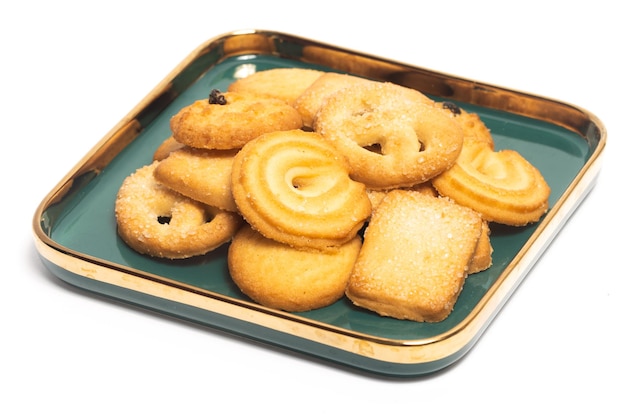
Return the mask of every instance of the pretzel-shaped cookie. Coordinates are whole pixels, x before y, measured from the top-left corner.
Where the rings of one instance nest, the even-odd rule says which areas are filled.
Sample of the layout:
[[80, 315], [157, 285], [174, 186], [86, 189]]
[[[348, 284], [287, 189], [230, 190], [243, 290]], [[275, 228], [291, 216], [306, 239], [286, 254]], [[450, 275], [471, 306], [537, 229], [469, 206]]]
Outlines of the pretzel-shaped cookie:
[[349, 163], [351, 176], [371, 189], [409, 187], [426, 181], [451, 167], [461, 151], [463, 136], [460, 126], [442, 109], [435, 106], [434, 102], [418, 91], [390, 83], [377, 82], [351, 86], [341, 90], [329, 97], [320, 109], [314, 122], [314, 130], [318, 132], [344, 155]]
[[153, 174], [158, 161], [137, 170], [126, 178], [119, 189], [115, 204], [115, 211], [119, 235], [128, 245], [140, 253], [162, 258], [181, 259], [205, 254], [230, 240], [241, 224], [241, 218], [238, 214], [210, 207], [175, 192], [157, 182]]

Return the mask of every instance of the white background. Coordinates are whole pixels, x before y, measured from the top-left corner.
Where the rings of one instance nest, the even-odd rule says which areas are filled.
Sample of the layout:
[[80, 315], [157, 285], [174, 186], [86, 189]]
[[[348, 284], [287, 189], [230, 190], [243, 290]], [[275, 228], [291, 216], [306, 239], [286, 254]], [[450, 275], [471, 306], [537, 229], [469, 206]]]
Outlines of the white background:
[[[461, 415], [465, 413], [491, 415], [624, 415], [625, 330], [624, 211], [620, 203], [626, 177], [624, 107], [626, 68], [622, 61], [624, 36], [616, 1], [499, 2], [469, 1], [415, 2], [411, 11], [406, 1], [362, 2], [214, 1], [140, 2], [111, 0], [99, 3], [57, 0], [13, 2], [0, 6], [0, 68], [2, 215], [1, 243], [4, 268], [1, 275], [0, 414], [8, 416], [91, 416], [104, 415], [181, 416], [265, 413], [284, 415], [352, 414], [357, 415]], [[298, 35], [448, 73], [550, 97], [580, 106], [597, 115], [608, 128], [609, 138], [599, 182], [478, 343], [460, 362], [438, 374], [414, 380], [387, 380], [358, 374], [321, 362], [91, 296], [65, 285], [42, 266], [33, 245], [31, 220], [37, 205], [65, 174], [182, 59], [205, 40], [229, 31], [247, 28], [270, 29]]]

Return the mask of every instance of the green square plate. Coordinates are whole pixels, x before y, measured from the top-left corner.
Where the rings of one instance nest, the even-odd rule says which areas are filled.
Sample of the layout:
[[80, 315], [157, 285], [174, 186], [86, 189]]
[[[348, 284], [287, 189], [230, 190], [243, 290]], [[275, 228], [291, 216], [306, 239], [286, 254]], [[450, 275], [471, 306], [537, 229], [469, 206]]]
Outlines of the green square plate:
[[[43, 263], [60, 279], [86, 290], [188, 320], [376, 374], [408, 378], [437, 371], [459, 360], [472, 346], [595, 183], [607, 135], [601, 122], [587, 111], [565, 103], [447, 75], [290, 35], [268, 31], [249, 30], [227, 33], [203, 43], [182, 62], [65, 176], [37, 207], [33, 222], [35, 243]], [[329, 307], [295, 315], [266, 308], [246, 299], [231, 281], [226, 264], [227, 246], [201, 257], [179, 261], [164, 261], [142, 256], [127, 247], [117, 236], [114, 209], [115, 197], [123, 179], [139, 167], [149, 163], [155, 149], [170, 135], [169, 118], [196, 99], [206, 98], [211, 88], [225, 90], [238, 74], [278, 67], [298, 67], [343, 72], [413, 87], [438, 100], [454, 101], [468, 110], [479, 114], [494, 136], [497, 148], [515, 149], [541, 170], [552, 190], [549, 210], [539, 223], [521, 229], [492, 225], [493, 267], [469, 277], [450, 317], [439, 323], [420, 323], [386, 318], [354, 307], [345, 297]]]

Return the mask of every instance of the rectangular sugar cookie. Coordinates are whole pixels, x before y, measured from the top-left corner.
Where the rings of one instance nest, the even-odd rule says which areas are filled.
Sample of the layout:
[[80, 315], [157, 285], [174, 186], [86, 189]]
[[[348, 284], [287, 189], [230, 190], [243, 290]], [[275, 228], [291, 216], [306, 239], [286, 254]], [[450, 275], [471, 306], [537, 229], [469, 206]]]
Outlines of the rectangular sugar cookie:
[[475, 211], [457, 204], [448, 199], [405, 190], [395, 190], [388, 193], [374, 212], [365, 233], [363, 245], [345, 293], [355, 305], [374, 311], [381, 315], [416, 321], [437, 322], [446, 318], [451, 312], [461, 290], [468, 272], [468, 266], [472, 258], [481, 234], [482, 220]]

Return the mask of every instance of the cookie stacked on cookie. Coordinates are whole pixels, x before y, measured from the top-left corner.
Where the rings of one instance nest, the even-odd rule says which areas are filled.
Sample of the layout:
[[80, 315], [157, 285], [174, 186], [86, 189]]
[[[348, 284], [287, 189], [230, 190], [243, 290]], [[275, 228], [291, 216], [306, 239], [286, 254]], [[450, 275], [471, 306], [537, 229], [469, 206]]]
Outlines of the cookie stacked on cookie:
[[[202, 255], [229, 241], [228, 264], [233, 282], [252, 300], [267, 307], [289, 311], [304, 311], [324, 307], [346, 295], [355, 305], [384, 316], [417, 321], [440, 322], [450, 314], [467, 276], [491, 267], [490, 222], [517, 226], [537, 221], [545, 213], [550, 190], [539, 172], [515, 151], [496, 151], [489, 131], [479, 118], [449, 103], [437, 103], [414, 89], [348, 75], [295, 68], [283, 68], [258, 72], [233, 83], [225, 93], [214, 90], [205, 98], [187, 106], [171, 118], [171, 135], [155, 151], [150, 169], [143, 167], [140, 179], [133, 173], [121, 187], [115, 206], [120, 235], [129, 246], [144, 254], [172, 259]], [[225, 217], [233, 220], [211, 244], [195, 238], [203, 228]], [[177, 219], [187, 209], [177, 208], [179, 199], [197, 206], [205, 214], [196, 216], [195, 224]], [[133, 176], [148, 191], [133, 199], [127, 190]], [[154, 250], [152, 236], [179, 246], [173, 250]], [[127, 206], [142, 206], [128, 222]], [[203, 242], [188, 251], [182, 242]]]

